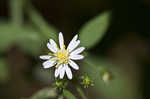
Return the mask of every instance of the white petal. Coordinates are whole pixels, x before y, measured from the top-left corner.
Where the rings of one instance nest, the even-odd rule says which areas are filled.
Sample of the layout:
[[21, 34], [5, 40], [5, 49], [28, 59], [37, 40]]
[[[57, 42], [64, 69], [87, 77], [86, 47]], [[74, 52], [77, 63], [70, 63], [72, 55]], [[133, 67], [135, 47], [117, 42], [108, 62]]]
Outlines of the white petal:
[[60, 71], [60, 79], [63, 79], [65, 72], [65, 67], [63, 65]]
[[80, 69], [79, 68], [79, 67], [74, 61], [70, 60], [69, 61], [70, 66], [76, 70]]
[[69, 50], [70, 48], [70, 46], [74, 44], [74, 41], [75, 43], [78, 37], [78, 34], [77, 36], [76, 34], [70, 42], [68, 46]]
[[71, 41], [70, 42], [67, 48], [70, 52], [73, 50], [72, 48], [77, 41], [78, 35], [75, 35]]
[[83, 47], [79, 47], [81, 48], [78, 48], [72, 52], [71, 53], [70, 55], [75, 55], [79, 54], [84, 51], [85, 48]]
[[44, 60], [47, 60], [51, 58], [53, 56], [45, 55], [41, 55], [40, 58]]
[[47, 61], [43, 63], [43, 67], [45, 68], [49, 68], [55, 65], [56, 62], [55, 61], [47, 60]]
[[70, 68], [69, 68], [66, 64], [65, 69], [68, 79], [72, 79], [72, 73]]
[[55, 51], [56, 53], [58, 51], [58, 47], [54, 40], [52, 39], [48, 40], [50, 41], [50, 43]]
[[62, 65], [60, 65], [57, 69], [56, 67], [55, 74], [56, 79], [58, 76], [59, 74], [60, 76], [60, 71], [62, 67]]
[[74, 60], [80, 60], [84, 58], [84, 56], [82, 55], [71, 55], [70, 58]]
[[59, 35], [59, 39], [60, 49], [63, 49], [64, 47], [64, 40], [62, 32], [60, 32]]
[[56, 50], [54, 49], [52, 44], [48, 43], [47, 42], [47, 46], [49, 50], [55, 53], [56, 53]]
[[59, 74], [58, 68], [56, 68], [55, 71], [55, 78], [57, 78]]
[[68, 48], [69, 52], [70, 52], [76, 48], [80, 43], [80, 40], [76, 40], [78, 41], [75, 41], [71, 44], [70, 45]]

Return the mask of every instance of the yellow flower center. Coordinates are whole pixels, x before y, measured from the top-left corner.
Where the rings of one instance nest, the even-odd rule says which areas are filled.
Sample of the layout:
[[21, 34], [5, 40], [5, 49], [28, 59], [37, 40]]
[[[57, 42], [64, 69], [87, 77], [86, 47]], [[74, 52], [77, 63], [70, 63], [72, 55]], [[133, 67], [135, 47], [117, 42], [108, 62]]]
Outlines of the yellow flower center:
[[65, 44], [64, 47], [63, 45], [64, 49], [58, 50], [55, 54], [51, 53], [48, 54], [56, 57], [54, 57], [50, 60], [53, 61], [58, 61], [55, 67], [57, 68], [59, 65], [65, 63], [63, 64], [68, 64], [69, 59], [70, 59], [69, 55], [69, 51], [65, 49]]
[[68, 63], [69, 57], [69, 52], [68, 51], [64, 49], [65, 50], [61, 50], [57, 52], [56, 52], [55, 56], [56, 56], [60, 64], [61, 63]]
[[59, 65], [65, 63], [63, 64], [68, 64], [69, 59], [70, 59], [69, 55], [69, 51], [65, 50], [67, 49], [63, 49], [58, 51], [53, 55], [56, 56], [55, 58], [58, 62], [56, 66], [55, 65], [56, 69]]

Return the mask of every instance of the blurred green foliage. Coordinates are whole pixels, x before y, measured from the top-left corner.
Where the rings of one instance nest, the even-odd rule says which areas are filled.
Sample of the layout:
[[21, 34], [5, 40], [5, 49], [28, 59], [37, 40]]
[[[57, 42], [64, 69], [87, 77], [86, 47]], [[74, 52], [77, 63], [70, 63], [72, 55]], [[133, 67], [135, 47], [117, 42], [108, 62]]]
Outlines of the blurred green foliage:
[[32, 23], [39, 32], [40, 30], [40, 35], [41, 35], [43, 39], [47, 39], [51, 38], [55, 40], [56, 42], [57, 38], [57, 32], [55, 28], [51, 25], [47, 23], [46, 22], [43, 18], [38, 12], [39, 11], [37, 11], [32, 7], [29, 5], [29, 7], [26, 12], [27, 12], [28, 15], [30, 20], [31, 20]]
[[[94, 82], [94, 88], [97, 89], [98, 92], [102, 92], [100, 93], [107, 99], [134, 99], [136, 96], [136, 99], [142, 99], [138, 96], [140, 95], [137, 95], [136, 84], [132, 81], [125, 75], [121, 74], [121, 70], [120, 72], [115, 65], [109, 62], [109, 61], [99, 57], [91, 55], [88, 56], [88, 57], [84, 59], [82, 69], [82, 73], [90, 76], [91, 78]], [[104, 68], [108, 68], [109, 66], [109, 71], [111, 71], [111, 74], [114, 78], [110, 82], [106, 83], [103, 81], [102, 77], [102, 73], [107, 72], [108, 72], [108, 70]]]
[[[28, 14], [31, 22], [33, 22], [33, 24], [29, 23], [25, 25], [19, 25], [19, 22], [16, 26], [16, 23], [14, 22], [12, 23], [4, 21], [0, 23], [0, 31], [1, 29], [0, 38], [1, 39], [0, 46], [0, 52], [3, 52], [10, 48], [13, 44], [17, 45], [23, 49], [21, 50], [23, 50], [28, 53], [34, 56], [38, 55], [40, 51], [41, 47], [41, 46], [44, 42], [50, 38], [56, 39], [56, 31], [53, 27], [48, 25], [44, 20], [38, 13], [36, 10], [34, 10], [30, 9]], [[16, 11], [15, 13], [17, 14], [13, 15], [13, 16], [17, 18], [20, 14], [19, 15]], [[18, 20], [14, 18], [12, 21]], [[15, 6], [14, 9], [17, 9]], [[18, 7], [20, 7], [19, 5]], [[24, 21], [23, 19], [22, 21]], [[9, 26], [9, 30], [8, 28]], [[19, 11], [20, 13], [20, 10]], [[22, 15], [22, 12], [21, 13]]]
[[78, 99], [68, 90], [64, 89], [63, 91], [63, 95], [67, 98], [65, 99]]
[[[38, 34], [38, 32], [37, 32], [32, 28], [30, 26], [18, 27], [12, 24], [6, 23], [0, 23], [0, 28], [1, 32], [0, 35], [1, 39], [0, 46], [1, 49], [0, 50], [1, 53], [6, 51], [11, 47], [13, 46], [11, 45], [17, 45], [21, 48], [26, 52], [27, 52], [32, 55], [37, 55], [39, 53], [40, 49], [40, 45], [42, 42], [40, 36]], [[9, 26], [9, 30], [8, 28]]]
[[101, 13], [100, 15], [89, 21], [83, 26], [79, 33], [80, 33], [81, 46], [82, 45], [86, 47], [86, 48], [90, 48], [97, 44], [103, 37], [108, 28], [110, 21], [111, 16], [111, 12], [103, 12], [105, 13]]
[[4, 83], [8, 81], [9, 79], [9, 73], [7, 64], [5, 59], [4, 58], [0, 58], [0, 83]]
[[83, 99], [88, 99], [85, 95], [83, 91], [80, 87], [76, 87], [78, 92], [82, 98]]
[[54, 88], [48, 87], [50, 88], [44, 88], [37, 92], [38, 93], [32, 94], [34, 95], [29, 98], [30, 99], [51, 99], [56, 98], [57, 94], [56, 89]]

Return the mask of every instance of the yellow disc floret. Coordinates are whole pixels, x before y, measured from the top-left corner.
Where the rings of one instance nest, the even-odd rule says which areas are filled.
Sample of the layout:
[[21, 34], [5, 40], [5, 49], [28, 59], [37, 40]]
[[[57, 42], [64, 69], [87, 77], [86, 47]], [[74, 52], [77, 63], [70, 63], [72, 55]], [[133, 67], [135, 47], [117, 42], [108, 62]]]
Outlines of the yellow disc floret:
[[67, 50], [63, 49], [64, 50], [60, 50], [55, 53], [56, 58], [57, 56], [58, 64], [56, 66], [57, 68], [60, 64], [64, 64], [62, 63], [67, 64], [68, 64], [69, 58], [70, 60], [69, 56], [69, 52]]

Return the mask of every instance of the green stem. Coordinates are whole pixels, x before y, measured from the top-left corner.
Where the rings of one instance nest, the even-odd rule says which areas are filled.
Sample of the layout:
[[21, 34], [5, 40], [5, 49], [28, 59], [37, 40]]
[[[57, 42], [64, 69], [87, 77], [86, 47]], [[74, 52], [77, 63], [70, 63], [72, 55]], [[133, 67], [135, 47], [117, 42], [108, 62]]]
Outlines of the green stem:
[[17, 26], [21, 26], [23, 24], [24, 18], [23, 7], [24, 9], [23, 4], [24, 6], [24, 0], [10, 0], [10, 14], [12, 23]]
[[84, 93], [82, 89], [78, 86], [76, 88], [78, 92], [82, 98], [83, 99], [87, 99], [87, 98]]
[[42, 36], [46, 38], [47, 39], [48, 38], [52, 38], [56, 40], [57, 37], [55, 29], [53, 29], [54, 27], [49, 25], [40, 14], [31, 4], [30, 6], [30, 2], [28, 2], [27, 9], [27, 11], [26, 11], [29, 18], [32, 22], [39, 30]]
[[[100, 73], [100, 75], [103, 75], [105, 72], [109, 72], [109, 70], [106, 68], [101, 66], [97, 66], [97, 65], [92, 63], [91, 60], [85, 59], [85, 61], [90, 66], [92, 67], [95, 68], [95, 70], [98, 70], [99, 73]], [[97, 68], [97, 69], [96, 69]], [[96, 72], [95, 73], [96, 73]]]

